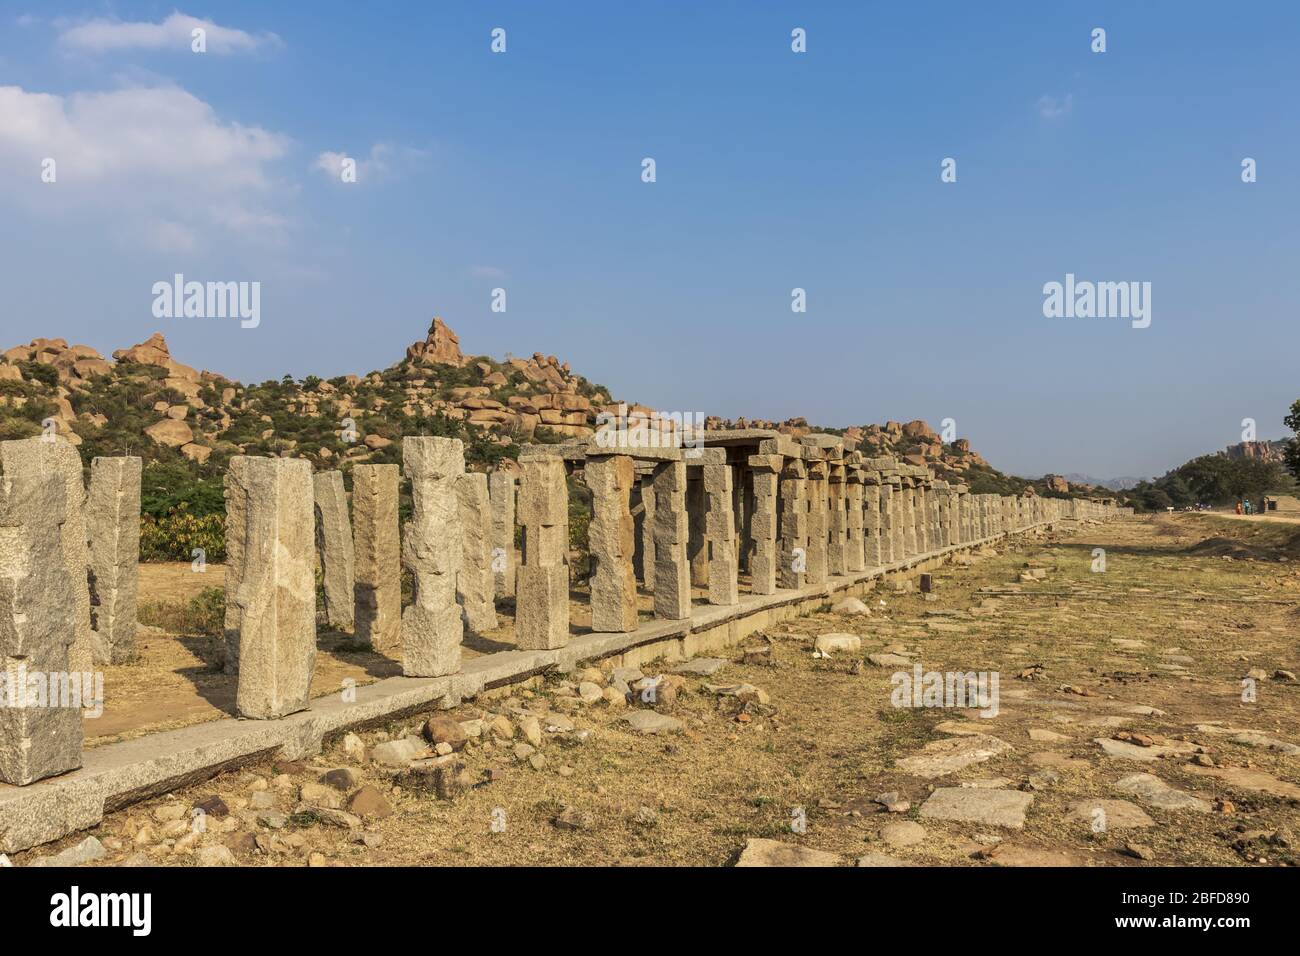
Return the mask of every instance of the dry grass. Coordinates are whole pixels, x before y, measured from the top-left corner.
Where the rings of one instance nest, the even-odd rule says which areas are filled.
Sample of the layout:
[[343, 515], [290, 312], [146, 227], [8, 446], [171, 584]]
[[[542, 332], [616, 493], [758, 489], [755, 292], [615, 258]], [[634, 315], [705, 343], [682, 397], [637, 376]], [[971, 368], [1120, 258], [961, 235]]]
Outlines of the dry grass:
[[[1205, 517], [1181, 515], [1112, 523], [1068, 537], [1020, 544], [968, 566], [940, 569], [933, 599], [881, 589], [869, 596], [871, 619], [818, 614], [790, 622], [773, 633], [775, 666], [732, 664], [712, 682], [750, 682], [768, 691], [777, 712], [741, 723], [692, 677], [674, 712], [688, 728], [674, 737], [639, 737], [602, 703], [570, 716], [591, 737], [579, 746], [548, 739], [541, 771], [514, 760], [508, 743], [467, 750], [466, 763], [476, 780], [492, 767], [501, 772], [453, 803], [414, 793], [391, 793], [395, 814], [366, 824], [383, 845], [369, 850], [351, 842], [345, 832], [316, 825], [297, 831], [300, 844], [240, 858], [252, 865], [301, 864], [313, 850], [342, 865], [725, 865], [751, 837], [772, 837], [838, 853], [847, 862], [870, 850], [918, 864], [975, 864], [972, 854], [994, 842], [1064, 853], [1081, 865], [1145, 865], [1121, 852], [1129, 840], [1151, 847], [1156, 864], [1229, 865], [1300, 862], [1287, 837], [1300, 801], [1253, 791], [1197, 773], [1182, 756], [1139, 764], [1105, 757], [1093, 739], [1126, 730], [1201, 743], [1219, 767], [1255, 769], [1295, 785], [1300, 758], [1231, 742], [1228, 736], [1195, 729], [1215, 721], [1300, 743], [1300, 685], [1282, 680], [1261, 680], [1257, 704], [1242, 704], [1240, 682], [1248, 668], [1297, 670], [1300, 574], [1295, 561], [1237, 560], [1198, 553], [1206, 537], [1241, 537], [1255, 526], [1207, 527]], [[1001, 712], [990, 720], [951, 710], [893, 709], [889, 668], [855, 667], [851, 659], [814, 660], [810, 638], [829, 631], [853, 631], [864, 636], [863, 654], [904, 644], [929, 671], [997, 670], [1001, 676]], [[1036, 792], [1023, 832], [918, 817], [930, 788], [1004, 777], [1010, 790], [1021, 786], [1052, 759], [1060, 781]], [[1098, 834], [1066, 811], [1072, 801], [1089, 798], [1138, 800], [1115, 791], [1114, 781], [1131, 772], [1148, 772], [1221, 808], [1206, 814], [1145, 808], [1156, 826]], [[936, 781], [900, 771], [895, 761], [946, 735], [935, 728], [943, 721], [978, 722], [1015, 749]], [[881, 813], [870, 797], [893, 789], [905, 795], [927, 838], [910, 847], [882, 847], [876, 832], [900, 816]], [[559, 676], [453, 712], [460, 720], [517, 706], [542, 711], [556, 703]], [[265, 766], [254, 774], [235, 772], [181, 794], [184, 800], [219, 791], [236, 807], [254, 780], [273, 773]], [[336, 745], [285, 779], [281, 808], [292, 810], [298, 785], [346, 761]], [[168, 797], [112, 815], [99, 831], [122, 840]], [[562, 831], [551, 822], [565, 805], [592, 814], [590, 830]], [[1010, 584], [1027, 561], [1049, 567], [1048, 579], [1031, 585]], [[1029, 740], [1029, 728], [1050, 729], [1068, 739], [1048, 744]], [[807, 814], [807, 833], [791, 833], [791, 817], [800, 808]], [[367, 767], [366, 778], [388, 792], [388, 774]], [[1106, 549], [1106, 573], [1090, 571], [1097, 546]], [[163, 846], [149, 851], [163, 862], [186, 863]], [[493, 810], [505, 811], [506, 831], [491, 833]], [[1128, 714], [1136, 704], [1160, 709], [1164, 717]], [[1270, 559], [1267, 542], [1255, 537], [1251, 553]], [[1032, 681], [1015, 677], [1035, 664], [1042, 669]], [[637, 817], [642, 806], [654, 811], [653, 823]], [[1123, 728], [1101, 725], [1105, 718], [1122, 718]], [[136, 851], [127, 841], [112, 858]], [[1284, 533], [1273, 547], [1290, 547]]]

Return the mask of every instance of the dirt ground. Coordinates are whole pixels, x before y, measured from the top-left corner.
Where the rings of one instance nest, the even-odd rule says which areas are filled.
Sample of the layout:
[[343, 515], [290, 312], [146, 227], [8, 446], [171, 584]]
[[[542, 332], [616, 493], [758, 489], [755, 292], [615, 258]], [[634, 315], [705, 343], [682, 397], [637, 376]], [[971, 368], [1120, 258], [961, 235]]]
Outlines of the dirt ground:
[[[1073, 535], [1022, 542], [937, 571], [932, 595], [882, 586], [868, 595], [869, 617], [820, 613], [787, 622], [744, 646], [761, 650], [743, 664], [741, 647], [715, 676], [679, 676], [655, 704], [682, 723], [679, 732], [648, 736], [630, 728], [622, 702], [581, 703], [579, 682], [613, 683], [610, 669], [540, 678], [506, 696], [449, 711], [471, 736], [457, 755], [415, 754], [414, 772], [376, 763], [385, 742], [421, 733], [421, 719], [331, 742], [325, 753], [303, 764], [254, 766], [113, 814], [93, 832], [108, 850], [100, 864], [383, 865], [729, 865], [754, 837], [826, 852], [846, 866], [862, 859], [911, 865], [1296, 865], [1300, 788], [1300, 629], [1300, 564], [1293, 559], [1296, 532], [1195, 515], [1165, 515], [1090, 526]], [[926, 671], [995, 672], [999, 675], [998, 715], [987, 719], [972, 709], [892, 706], [893, 679], [916, 662]], [[922, 809], [936, 789], [968, 797], [983, 791], [1029, 801], [1022, 823], [940, 819]], [[861, 636], [861, 650], [816, 657], [812, 640], [831, 631]], [[970, 757], [970, 762], [936, 774], [923, 761]], [[426, 789], [434, 766], [444, 767], [444, 796]], [[709, 685], [753, 685], [738, 697], [717, 695]], [[200, 832], [189, 821], [196, 803], [209, 808]], [[317, 781], [337, 767], [352, 773], [332, 776], [338, 790]], [[893, 654], [879, 667], [864, 657]], [[1035, 567], [1042, 579], [1019, 583]]]

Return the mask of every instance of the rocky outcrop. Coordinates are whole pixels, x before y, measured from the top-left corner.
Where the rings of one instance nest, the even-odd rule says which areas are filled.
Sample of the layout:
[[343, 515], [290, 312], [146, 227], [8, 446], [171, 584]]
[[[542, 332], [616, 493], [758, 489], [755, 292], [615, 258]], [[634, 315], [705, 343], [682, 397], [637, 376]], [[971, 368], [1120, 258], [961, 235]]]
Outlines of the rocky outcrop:
[[461, 351], [458, 336], [438, 317], [434, 317], [425, 341], [413, 343], [407, 350], [408, 359], [425, 364], [442, 364], [460, 367], [468, 363]]

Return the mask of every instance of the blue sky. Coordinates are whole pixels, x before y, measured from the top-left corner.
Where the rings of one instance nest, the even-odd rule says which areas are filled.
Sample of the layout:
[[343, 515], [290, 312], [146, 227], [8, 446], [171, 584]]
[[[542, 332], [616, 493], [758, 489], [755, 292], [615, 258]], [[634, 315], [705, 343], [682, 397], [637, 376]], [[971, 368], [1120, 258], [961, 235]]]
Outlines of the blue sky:
[[[0, 346], [55, 335], [110, 351], [163, 331], [177, 359], [243, 380], [367, 371], [389, 365], [441, 314], [471, 354], [554, 353], [619, 396], [666, 410], [779, 419], [798, 414], [828, 426], [947, 417], [996, 466], [1021, 474], [1155, 475], [1194, 455], [1239, 441], [1243, 417], [1258, 420], [1260, 437], [1282, 437], [1281, 416], [1297, 395], [1296, 249], [1300, 5], [1278, 2], [1236, 9], [1211, 3], [597, 3], [29, 4], [0, 2]], [[179, 271], [189, 279], [260, 281], [263, 319], [255, 330], [221, 319], [154, 319], [151, 286]], [[1043, 286], [1065, 278], [1152, 283], [1152, 323], [1043, 317]], [[209, 22], [209, 52], [190, 52], [188, 17]], [[358, 159], [359, 182], [339, 183], [329, 153]], [[40, 182], [41, 158], [57, 159], [58, 182]], [[792, 28], [807, 30], [807, 53], [790, 51]], [[939, 181], [943, 158], [957, 159], [957, 182]], [[1090, 52], [1092, 28], [1106, 28], [1106, 53]], [[1242, 158], [1257, 160], [1258, 182], [1241, 182]], [[807, 290], [807, 313], [791, 312], [792, 288]], [[490, 310], [492, 288], [506, 289], [507, 312]], [[655, 158], [657, 182], [641, 182], [642, 158]], [[489, 50], [494, 27], [506, 29], [506, 53]]]

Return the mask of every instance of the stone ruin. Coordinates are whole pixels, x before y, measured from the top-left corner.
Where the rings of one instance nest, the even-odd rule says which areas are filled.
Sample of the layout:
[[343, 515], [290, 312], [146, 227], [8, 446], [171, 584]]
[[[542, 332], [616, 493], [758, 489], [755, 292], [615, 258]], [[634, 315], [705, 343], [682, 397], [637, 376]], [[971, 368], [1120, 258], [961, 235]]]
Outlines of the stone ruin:
[[[1007, 535], [1060, 521], [1107, 518], [1128, 510], [1089, 500], [974, 494], [967, 485], [937, 479], [926, 467], [862, 454], [834, 435], [795, 438], [764, 428], [704, 432], [688, 447], [610, 447], [595, 439], [523, 448], [515, 471], [467, 472], [460, 440], [406, 436], [401, 465], [357, 465], [352, 472], [351, 515], [342, 472], [316, 473], [304, 459], [233, 457], [227, 473], [225, 669], [236, 678], [237, 715], [272, 723], [315, 708], [310, 694], [317, 643], [316, 567], [324, 582], [324, 624], [399, 660], [406, 679], [446, 678], [462, 673], [462, 644], [499, 627], [497, 602], [512, 602], [517, 652], [556, 652], [572, 640], [569, 482], [583, 481], [591, 495], [589, 610], [593, 636], [632, 635], [655, 622], [689, 622], [699, 601], [742, 614], [788, 595], [807, 599]], [[64, 675], [130, 659], [135, 652], [141, 469], [139, 458], [97, 458], [91, 465], [88, 493], [76, 449], [56, 437], [0, 442], [0, 644], [7, 678], [22, 668]], [[0, 708], [0, 781], [23, 786], [81, 766], [82, 716], [71, 700], [66, 707]], [[401, 479], [409, 484], [411, 515], [399, 529]], [[402, 570], [413, 583], [410, 604], [402, 608]]]

